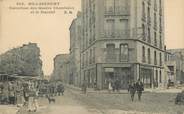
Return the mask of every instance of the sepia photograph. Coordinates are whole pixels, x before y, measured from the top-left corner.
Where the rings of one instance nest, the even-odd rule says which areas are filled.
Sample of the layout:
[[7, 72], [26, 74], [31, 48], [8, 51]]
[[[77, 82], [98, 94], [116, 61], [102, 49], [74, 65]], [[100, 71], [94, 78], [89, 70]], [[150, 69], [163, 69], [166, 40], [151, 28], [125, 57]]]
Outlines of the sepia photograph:
[[0, 114], [184, 114], [184, 0], [0, 0]]

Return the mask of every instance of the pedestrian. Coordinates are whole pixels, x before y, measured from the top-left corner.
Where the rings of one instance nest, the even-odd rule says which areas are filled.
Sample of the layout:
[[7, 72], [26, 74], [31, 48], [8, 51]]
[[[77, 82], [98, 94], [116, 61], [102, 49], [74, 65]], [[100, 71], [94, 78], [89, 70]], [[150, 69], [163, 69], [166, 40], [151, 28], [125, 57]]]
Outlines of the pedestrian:
[[85, 80], [82, 86], [83, 90], [82, 88], [84, 94], [86, 94], [87, 90], [87, 84]]
[[61, 94], [64, 95], [64, 85], [60, 84], [57, 86], [57, 90], [59, 97]]
[[110, 80], [109, 79], [108, 90], [110, 94], [113, 89], [112, 86], [112, 81]]
[[116, 79], [114, 83], [115, 89], [115, 91], [118, 91], [118, 80]]
[[27, 83], [24, 83], [23, 90], [24, 104], [26, 106], [28, 106], [29, 96], [29, 88]]
[[144, 91], [144, 86], [142, 82], [140, 80], [139, 78], [136, 84], [136, 88], [138, 96], [139, 101], [141, 101], [142, 92]]
[[16, 91], [17, 105], [19, 107], [23, 105], [22, 94], [23, 96], [23, 88], [21, 83], [20, 82], [19, 80], [17, 83]]
[[120, 80], [116, 79], [115, 84], [115, 89], [118, 93], [119, 92], [120, 86], [120, 82], [121, 84]]
[[34, 88], [34, 92], [33, 105], [33, 111], [36, 112], [39, 106], [38, 103], [39, 94], [38, 96], [39, 91], [38, 88]]
[[14, 105], [15, 103], [15, 94], [14, 87], [12, 81], [11, 83], [10, 81], [8, 90], [9, 92], [9, 98], [10, 104]]
[[113, 79], [112, 84], [112, 89], [114, 93], [116, 88], [115, 85], [115, 81]]
[[128, 91], [130, 94], [132, 102], [134, 101], [134, 97], [136, 90], [136, 86], [134, 82], [130, 83], [129, 84]]
[[31, 84], [29, 92], [29, 96], [28, 107], [28, 111], [30, 112], [34, 111], [35, 112], [37, 110], [38, 106], [37, 100], [38, 98], [38, 92], [36, 87], [34, 83], [32, 81]]

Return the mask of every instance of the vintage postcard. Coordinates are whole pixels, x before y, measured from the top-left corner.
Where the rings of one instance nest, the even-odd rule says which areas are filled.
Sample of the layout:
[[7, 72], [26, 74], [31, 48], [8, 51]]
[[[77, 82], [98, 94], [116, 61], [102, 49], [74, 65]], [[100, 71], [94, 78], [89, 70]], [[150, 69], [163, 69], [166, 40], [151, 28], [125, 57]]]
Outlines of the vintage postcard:
[[184, 114], [184, 17], [184, 0], [0, 0], [0, 114]]

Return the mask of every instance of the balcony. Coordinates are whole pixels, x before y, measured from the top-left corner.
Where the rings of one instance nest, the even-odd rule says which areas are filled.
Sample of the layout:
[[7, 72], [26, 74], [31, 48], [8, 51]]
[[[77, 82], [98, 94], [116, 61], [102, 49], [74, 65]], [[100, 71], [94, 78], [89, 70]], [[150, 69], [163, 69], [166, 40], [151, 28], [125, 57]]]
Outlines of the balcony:
[[102, 36], [107, 38], [118, 37], [116, 38], [121, 37], [122, 37], [126, 39], [127, 37], [128, 39], [130, 35], [130, 31], [128, 30], [117, 30], [119, 29], [115, 30], [111, 31], [113, 30], [104, 30], [104, 32]]
[[114, 10], [110, 9], [106, 9], [104, 13], [104, 14], [108, 16], [109, 15], [114, 15], [112, 16], [117, 15], [129, 15], [130, 13], [128, 9], [129, 8], [120, 7], [116, 7]]

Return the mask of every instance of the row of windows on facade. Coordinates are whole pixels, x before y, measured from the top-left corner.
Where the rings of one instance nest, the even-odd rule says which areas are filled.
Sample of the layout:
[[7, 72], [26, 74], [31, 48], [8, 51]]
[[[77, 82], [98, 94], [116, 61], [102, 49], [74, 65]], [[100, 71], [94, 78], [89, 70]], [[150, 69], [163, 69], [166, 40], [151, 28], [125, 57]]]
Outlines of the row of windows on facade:
[[[151, 64], [151, 51], [149, 47], [147, 50], [147, 59], [146, 58], [146, 50], [144, 46], [142, 48], [142, 61], [143, 63], [147, 63], [146, 62], [146, 59], [148, 64]], [[158, 65], [157, 56], [157, 51], [154, 51], [154, 65]], [[159, 65], [162, 66], [162, 54], [160, 51], [159, 56]]]
[[[128, 14], [128, 0], [105, 0], [105, 14]], [[159, 8], [159, 12], [161, 16], [162, 14], [162, 2], [163, 1], [159, 0], [160, 7]], [[157, 11], [158, 9], [158, 7], [157, 2], [159, 1], [155, 0], [154, 1], [154, 10]], [[151, 0], [148, 0], [148, 5], [151, 5]]]
[[[146, 25], [142, 24], [143, 32], [143, 41], [147, 41], [148, 43], [152, 43], [151, 32], [150, 27], [147, 27], [147, 31], [145, 26]], [[162, 34], [163, 33], [159, 33], [159, 46], [158, 44], [158, 40], [157, 42], [158, 38], [157, 39], [158, 34], [157, 36], [158, 32], [156, 31], [154, 31], [154, 43], [153, 41], [154, 46], [156, 46], [157, 47], [158, 45], [161, 50], [163, 48], [162, 41], [162, 37], [163, 39]]]
[[86, 25], [90, 25], [89, 26], [94, 23], [95, 23], [95, 19], [96, 21], [95, 17], [96, 13], [95, 12], [95, 4], [91, 6], [93, 7], [88, 7], [90, 8], [86, 7], [86, 11], [84, 12], [85, 16], [83, 17], [85, 22], [88, 24]]
[[[147, 10], [148, 14], [146, 15], [148, 15], [147, 20], [148, 24], [145, 24], [146, 19], [145, 6], [146, 8], [145, 3], [143, 0], [142, 5], [143, 11], [142, 15], [143, 13], [143, 19], [142, 17], [143, 21], [142, 27], [143, 31], [143, 41], [146, 41], [146, 39], [148, 43], [149, 43], [153, 42], [150, 40], [152, 39], [151, 36], [151, 12], [150, 5], [148, 5]], [[157, 8], [157, 0], [154, 0], [154, 10], [155, 8], [154, 13], [154, 46], [158, 47], [156, 46], [158, 46], [157, 43], [158, 43], [157, 40], [157, 25], [158, 27], [157, 20], [157, 12], [156, 14]], [[159, 44], [159, 48], [160, 48], [164, 47], [162, 45], [162, 18], [160, 14], [159, 21], [159, 32], [160, 30], [159, 41], [160, 41]], [[160, 8], [161, 10], [162, 5], [161, 0], [159, 0]], [[149, 0], [148, 3], [149, 4], [152, 2]]]
[[[83, 32], [84, 34], [83, 35], [84, 37], [82, 41], [84, 41], [82, 43], [83, 47], [82, 45], [83, 50], [89, 46], [94, 40], [95, 42], [95, 20], [96, 22], [95, 15], [95, 5], [91, 5], [93, 6], [93, 9], [90, 8], [90, 10], [89, 8], [90, 14], [87, 14], [86, 15], [84, 18], [84, 22], [86, 22], [83, 24], [87, 26], [84, 26]], [[88, 11], [88, 8], [86, 8], [86, 11]], [[88, 15], [91, 17], [89, 19]]]
[[[146, 70], [141, 70], [140, 80], [141, 78], [145, 84], [150, 84], [150, 80], [151, 76], [150, 78], [151, 73], [150, 75], [151, 72], [147, 73], [147, 72], [144, 71]], [[153, 81], [154, 85], [157, 86], [158, 86], [158, 83], [162, 83], [162, 71], [160, 70], [156, 70], [154, 71], [155, 73], [155, 77]], [[145, 74], [146, 74], [146, 75], [145, 76]]]
[[[105, 58], [106, 62], [112, 62], [116, 61], [115, 45], [116, 44], [108, 44], [107, 43], [106, 48], [105, 52], [106, 50], [106, 55], [103, 55], [107, 58]], [[90, 50], [91, 52], [89, 53], [91, 53], [88, 57], [88, 51], [86, 54], [86, 58], [84, 53], [84, 56], [83, 54], [82, 62], [82, 66], [86, 66], [86, 65], [95, 63], [95, 51], [94, 49], [92, 53], [92, 50]], [[128, 44], [121, 44], [120, 47], [120, 62], [127, 62], [128, 60]], [[93, 56], [92, 54], [93, 52]], [[89, 62], [88, 60], [89, 58]]]
[[110, 15], [114, 14], [119, 15], [123, 15], [128, 14], [128, 1], [126, 0], [105, 0], [105, 14], [110, 14]]
[[89, 37], [88, 36], [89, 35], [83, 35], [87, 37], [85, 37], [83, 38], [82, 43], [82, 50], [86, 49], [88, 46], [92, 44], [93, 41], [94, 43], [95, 39], [95, 31], [91, 32], [89, 33], [91, 33]]
[[82, 56], [82, 68], [90, 64], [94, 64], [95, 62], [95, 48], [91, 49], [90, 48], [89, 54], [87, 51], [85, 55], [84, 53]]
[[[125, 36], [126, 34], [127, 38], [129, 34], [129, 30], [127, 30], [128, 22], [128, 20], [126, 19], [119, 19], [119, 23], [118, 21], [116, 24], [114, 19], [107, 19], [104, 24], [104, 30], [103, 35], [106, 37], [121, 36]], [[88, 40], [89, 40], [89, 44], [93, 43], [91, 42], [95, 40], [95, 33], [94, 28], [95, 30], [95, 23], [92, 29], [91, 27], [89, 30], [90, 30], [89, 34], [90, 32], [90, 35], [89, 35], [87, 30], [88, 30], [89, 29], [86, 29], [85, 30], [84, 36], [87, 38], [89, 39], [87, 39], [83, 39], [86, 40], [86, 45], [88, 45]], [[89, 36], [90, 36], [89, 38], [87, 37]]]
[[[104, 32], [102, 34], [104, 37], [109, 38], [124, 36], [126, 38], [128, 38], [130, 33], [130, 30], [127, 29], [128, 25], [128, 19], [106, 19], [104, 22]], [[85, 28], [84, 31], [83, 45], [83, 49], [88, 47], [88, 45], [90, 45], [94, 40], [95, 42], [95, 24], [93, 24], [92, 27], [88, 28]]]
[[[106, 50], [106, 55], [103, 55], [107, 58], [105, 58], [106, 62], [115, 62], [117, 58], [116, 57], [115, 48], [115, 44], [108, 44], [107, 43], [106, 48], [105, 52]], [[82, 60], [82, 67], [87, 66], [87, 65], [95, 63], [95, 49], [91, 50], [93, 49], [90, 50], [90, 54], [89, 56], [87, 51], [86, 54], [83, 55]], [[127, 62], [128, 60], [128, 54], [129, 56], [128, 51], [128, 44], [121, 44], [120, 47], [120, 60], [118, 61], [123, 62]]]
[[[143, 23], [147, 21], [147, 25], [150, 26], [151, 26], [151, 9], [149, 5], [147, 7], [147, 19], [146, 16], [146, 9], [145, 11], [146, 7], [145, 3], [143, 0], [142, 7], [143, 8], [142, 11], [143, 16], [142, 17]], [[158, 26], [157, 20], [158, 22], [157, 18], [158, 20], [157, 14], [157, 10], [154, 10], [154, 29], [157, 30]], [[160, 14], [159, 19], [159, 31], [162, 32], [162, 15], [161, 17], [162, 12], [158, 13]], [[161, 7], [160, 7], [160, 9], [163, 9]], [[161, 11], [163, 10], [161, 10], [159, 10]]]
[[[162, 15], [162, 0], [154, 0], [154, 11], [158, 11], [158, 3], [159, 5], [159, 14]], [[148, 0], [148, 6], [149, 6], [153, 5], [151, 4], [151, 0]], [[145, 1], [142, 2], [142, 3], [144, 7], [143, 8], [145, 7]]]
[[120, 36], [129, 35], [130, 32], [129, 31], [127, 28], [128, 28], [128, 19], [123, 19], [119, 18], [121, 19], [106, 19], [104, 22], [104, 31], [103, 35], [106, 37]]
[[[111, 62], [116, 61], [117, 57], [116, 59], [115, 44], [107, 44], [106, 49], [106, 62]], [[129, 53], [128, 44], [121, 44], [120, 47], [120, 56], [119, 61], [122, 62], [127, 62], [129, 57]], [[90, 50], [90, 54], [88, 57], [88, 51], [86, 54], [86, 58], [84, 53], [84, 56], [83, 54], [82, 62], [82, 66], [84, 66], [88, 65], [88, 58], [89, 60], [89, 64], [91, 64], [95, 63], [95, 49], [91, 50], [93, 49]], [[147, 62], [148, 64], [152, 64], [151, 61], [151, 51], [149, 47], [147, 50]], [[146, 63], [146, 50], [144, 46], [142, 48], [142, 62], [145, 63]], [[154, 65], [158, 65], [157, 58], [157, 53], [158, 52], [154, 51]], [[159, 56], [159, 65], [162, 66], [162, 55], [160, 51]]]

